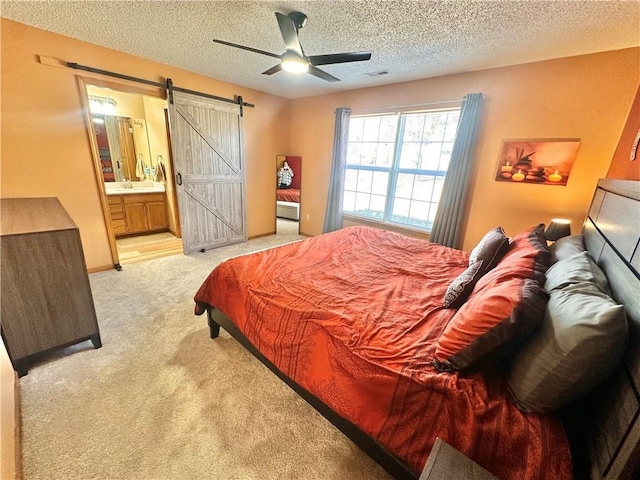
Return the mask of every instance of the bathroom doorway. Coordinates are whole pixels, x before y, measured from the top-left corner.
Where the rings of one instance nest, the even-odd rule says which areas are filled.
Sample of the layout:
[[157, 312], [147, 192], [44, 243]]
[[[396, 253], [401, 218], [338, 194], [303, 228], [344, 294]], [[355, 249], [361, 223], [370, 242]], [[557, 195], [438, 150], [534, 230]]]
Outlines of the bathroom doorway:
[[161, 96], [163, 91], [142, 92], [137, 89], [111, 83], [80, 81], [86, 95], [86, 107], [97, 181], [102, 196], [103, 214], [107, 229], [114, 266], [117, 270], [123, 265], [183, 252], [179, 216], [177, 205], [166, 111], [168, 102]]

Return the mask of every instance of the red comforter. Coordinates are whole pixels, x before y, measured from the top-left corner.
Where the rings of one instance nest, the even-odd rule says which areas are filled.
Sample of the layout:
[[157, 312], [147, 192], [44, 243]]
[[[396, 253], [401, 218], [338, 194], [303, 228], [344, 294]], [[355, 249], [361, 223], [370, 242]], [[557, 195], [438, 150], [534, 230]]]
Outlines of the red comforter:
[[432, 366], [434, 343], [455, 311], [440, 307], [447, 286], [467, 265], [468, 253], [393, 233], [361, 227], [351, 227], [340, 231], [229, 260], [213, 270], [195, 296], [197, 314], [203, 313], [208, 305], [217, 307], [232, 319], [252, 344], [289, 377], [360, 428], [419, 473], [423, 467], [437, 436], [442, 438], [502, 479], [560, 479], [572, 477], [570, 455], [562, 426], [557, 418], [523, 413], [509, 400], [507, 391], [499, 376], [488, 373], [462, 377], [455, 373], [438, 373]]
[[277, 189], [276, 193], [277, 193], [277, 201], [295, 202], [300, 203], [300, 189]]

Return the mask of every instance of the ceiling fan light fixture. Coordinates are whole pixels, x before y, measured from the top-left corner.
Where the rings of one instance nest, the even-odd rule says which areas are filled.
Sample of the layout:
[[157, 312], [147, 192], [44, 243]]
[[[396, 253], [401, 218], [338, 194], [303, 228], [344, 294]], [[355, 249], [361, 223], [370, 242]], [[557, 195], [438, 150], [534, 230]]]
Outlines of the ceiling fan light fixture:
[[294, 54], [288, 53], [282, 56], [281, 65], [283, 69], [289, 72], [296, 73], [303, 73], [308, 71], [309, 67], [309, 62], [305, 59]]

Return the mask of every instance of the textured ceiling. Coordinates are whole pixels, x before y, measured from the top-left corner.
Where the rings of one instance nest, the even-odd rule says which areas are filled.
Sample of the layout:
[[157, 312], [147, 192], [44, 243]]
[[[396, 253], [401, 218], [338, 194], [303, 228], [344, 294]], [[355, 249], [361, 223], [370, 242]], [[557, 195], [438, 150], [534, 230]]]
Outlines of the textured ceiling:
[[[0, 15], [19, 22], [233, 83], [282, 96], [292, 98], [443, 75], [623, 48], [640, 45], [640, 1], [572, 1], [568, 0], [474, 1], [467, 0], [411, 1], [374, 0], [358, 1], [71, 1], [19, 1], [1, 0]], [[211, 39], [216, 38], [279, 54], [285, 51], [274, 11], [282, 12], [303, 11], [309, 21], [299, 34], [306, 54], [313, 55], [367, 50], [374, 52], [370, 61], [321, 67], [342, 81], [329, 83], [310, 75], [280, 72], [268, 77], [260, 73], [277, 63], [277, 59], [213, 43]], [[386, 75], [372, 77], [367, 74], [387, 70]]]

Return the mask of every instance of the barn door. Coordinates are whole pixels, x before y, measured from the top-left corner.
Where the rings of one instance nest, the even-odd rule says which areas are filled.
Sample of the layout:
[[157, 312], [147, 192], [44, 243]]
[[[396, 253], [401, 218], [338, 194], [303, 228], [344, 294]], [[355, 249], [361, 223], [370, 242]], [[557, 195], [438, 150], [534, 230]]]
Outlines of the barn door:
[[199, 96], [173, 91], [173, 103], [169, 105], [170, 129], [178, 203], [183, 240], [183, 249], [186, 254], [230, 244], [246, 241], [245, 212], [245, 180], [241, 117], [239, 106]]

